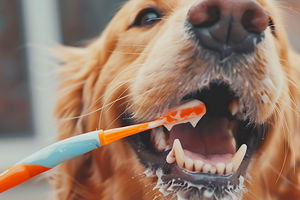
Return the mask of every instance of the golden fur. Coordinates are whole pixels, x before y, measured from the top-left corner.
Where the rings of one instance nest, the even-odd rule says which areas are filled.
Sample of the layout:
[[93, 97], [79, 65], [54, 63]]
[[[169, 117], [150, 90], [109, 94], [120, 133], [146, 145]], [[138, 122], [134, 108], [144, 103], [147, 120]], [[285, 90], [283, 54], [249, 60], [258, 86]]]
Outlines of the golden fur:
[[[61, 68], [60, 78], [61, 82], [56, 114], [59, 120], [59, 140], [89, 131], [119, 127], [121, 114], [128, 109], [134, 112], [136, 118], [140, 120], [152, 119], [160, 115], [164, 108], [178, 105], [178, 100], [172, 96], [183, 96], [185, 86], [189, 81], [189, 92], [197, 87], [192, 78], [191, 71], [203, 78], [213, 79], [212, 75], [206, 74], [206, 70], [211, 64], [194, 57], [195, 53], [192, 49], [193, 44], [185, 37], [185, 33], [182, 27], [188, 9], [193, 4], [195, 0], [129, 0], [116, 15], [100, 37], [89, 45], [82, 48], [64, 48], [60, 53], [64, 64]], [[300, 126], [299, 111], [300, 97], [299, 93], [300, 77], [300, 59], [288, 46], [277, 6], [274, 0], [258, 0], [268, 11], [274, 20], [276, 29], [276, 37], [273, 36], [270, 30], [266, 30], [266, 39], [257, 49], [252, 60], [245, 60], [246, 64], [253, 67], [240, 72], [239, 75], [229, 78], [240, 78], [253, 84], [247, 92], [258, 99], [262, 96], [268, 97], [268, 103], [254, 102], [256, 110], [250, 116], [258, 123], [268, 121], [272, 126], [262, 147], [252, 159], [246, 182], [247, 191], [242, 199], [272, 199], [293, 200], [300, 199]], [[59, 167], [55, 176], [55, 186], [59, 200], [117, 200], [168, 199], [172, 197], [163, 197], [158, 190], [152, 190], [156, 183], [156, 178], [146, 178], [143, 173], [145, 169], [137, 159], [136, 155], [125, 141], [120, 141], [67, 162]], [[139, 11], [152, 4], [162, 9], [166, 12], [164, 19], [150, 28], [128, 28]], [[268, 83], [263, 82], [262, 77], [267, 77]]]

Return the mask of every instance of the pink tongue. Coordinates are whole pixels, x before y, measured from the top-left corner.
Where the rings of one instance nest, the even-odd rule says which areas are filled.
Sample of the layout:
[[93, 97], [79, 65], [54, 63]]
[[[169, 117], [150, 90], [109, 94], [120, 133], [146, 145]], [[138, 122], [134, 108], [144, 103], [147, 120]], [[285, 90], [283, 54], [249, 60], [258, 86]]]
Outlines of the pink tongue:
[[232, 134], [232, 130], [235, 124], [224, 117], [203, 117], [194, 129], [189, 123], [183, 124], [178, 125], [172, 128], [170, 132], [170, 144], [174, 144], [173, 143], [175, 139], [179, 139], [184, 149], [189, 151], [195, 157], [196, 154], [202, 154], [197, 156], [209, 157], [213, 158], [214, 155], [216, 159], [219, 156], [227, 154], [231, 155], [236, 152], [235, 141]]

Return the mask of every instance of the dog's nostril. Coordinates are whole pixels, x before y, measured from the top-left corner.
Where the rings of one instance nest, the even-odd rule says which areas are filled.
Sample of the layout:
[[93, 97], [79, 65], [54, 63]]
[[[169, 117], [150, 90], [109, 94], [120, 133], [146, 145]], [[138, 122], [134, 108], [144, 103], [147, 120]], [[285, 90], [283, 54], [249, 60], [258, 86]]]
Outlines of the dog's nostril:
[[208, 16], [207, 20], [202, 23], [201, 25], [204, 26], [208, 27], [213, 25], [217, 23], [220, 19], [221, 11], [220, 13], [220, 8], [217, 6], [212, 6], [207, 8], [207, 16]]
[[212, 26], [217, 23], [220, 19], [220, 16], [221, 14], [219, 6], [215, 5], [210, 5], [212, 6], [201, 6], [201, 8], [198, 8], [196, 7], [190, 10], [188, 15], [188, 19], [189, 23], [196, 27], [208, 27]]
[[243, 26], [248, 32], [252, 32], [259, 33], [263, 31], [267, 28], [268, 24], [268, 20], [267, 15], [262, 11], [264, 10], [256, 9], [249, 9], [244, 12], [241, 19], [241, 22]]
[[233, 54], [246, 53], [254, 51], [256, 44], [261, 41], [264, 35], [263, 33], [268, 25], [268, 17], [262, 6], [261, 6], [254, 0], [201, 0], [193, 6], [190, 9], [187, 15], [187, 21], [191, 28], [192, 32], [196, 37], [201, 45], [211, 50], [216, 51], [222, 54], [222, 58]]

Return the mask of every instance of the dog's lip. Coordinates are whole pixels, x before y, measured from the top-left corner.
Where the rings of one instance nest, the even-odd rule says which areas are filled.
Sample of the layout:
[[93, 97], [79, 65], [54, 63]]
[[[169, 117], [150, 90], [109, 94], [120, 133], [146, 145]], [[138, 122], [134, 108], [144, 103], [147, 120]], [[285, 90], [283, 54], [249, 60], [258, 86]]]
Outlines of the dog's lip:
[[248, 154], [247, 156], [243, 161], [240, 168], [235, 172], [231, 174], [227, 175], [222, 175], [212, 174], [202, 173], [192, 172], [188, 170], [181, 168], [177, 165], [175, 164], [168, 165], [164, 165], [162, 169], [163, 170], [163, 174], [161, 178], [163, 181], [167, 183], [172, 181], [183, 182], [183, 180], [187, 180], [193, 184], [196, 185], [200, 185], [207, 186], [207, 185], [211, 188], [217, 188], [221, 185], [225, 185], [229, 184], [233, 185], [237, 185], [241, 184], [239, 178], [240, 176], [244, 176], [246, 172], [245, 168], [246, 169], [250, 161], [250, 157]]

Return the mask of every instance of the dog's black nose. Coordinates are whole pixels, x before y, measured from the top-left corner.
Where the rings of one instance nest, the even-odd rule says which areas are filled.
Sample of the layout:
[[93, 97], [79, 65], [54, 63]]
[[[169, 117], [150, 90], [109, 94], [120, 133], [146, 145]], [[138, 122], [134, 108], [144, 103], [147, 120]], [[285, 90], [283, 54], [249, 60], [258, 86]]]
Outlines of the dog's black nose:
[[188, 23], [191, 25], [193, 32], [201, 45], [211, 50], [219, 52], [223, 58], [234, 54], [254, 52], [255, 46], [264, 38], [264, 31], [267, 27], [269, 22], [269, 18], [263, 7], [258, 4], [255, 0], [200, 0], [190, 8], [187, 18]]

